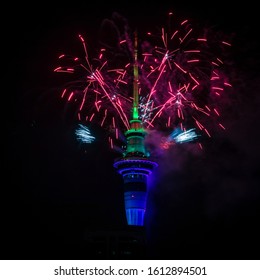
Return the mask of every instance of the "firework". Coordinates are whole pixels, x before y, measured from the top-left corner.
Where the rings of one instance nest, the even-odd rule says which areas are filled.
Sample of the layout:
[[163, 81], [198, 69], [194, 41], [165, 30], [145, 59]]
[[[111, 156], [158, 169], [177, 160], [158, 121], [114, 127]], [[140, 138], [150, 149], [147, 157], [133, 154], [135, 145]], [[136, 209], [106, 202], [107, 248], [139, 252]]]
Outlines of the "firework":
[[[167, 29], [163, 27], [155, 32], [147, 32], [142, 38], [138, 33], [138, 92], [139, 96], [138, 105], [139, 118], [145, 130], [159, 130], [167, 135], [167, 143], [181, 143], [193, 141], [198, 135], [211, 137], [214, 126], [225, 129], [225, 127], [221, 121], [221, 99], [226, 98], [226, 93], [232, 86], [225, 74], [225, 67], [224, 58], [220, 57], [232, 46], [229, 42], [218, 38], [211, 32], [194, 28], [189, 20], [185, 20], [178, 22], [172, 20], [173, 14], [169, 13], [171, 25]], [[110, 44], [103, 40], [99, 49], [93, 59], [89, 56], [87, 44], [83, 36], [79, 35], [79, 39], [82, 45], [83, 58], [76, 57], [69, 55], [63, 55], [59, 57], [61, 65], [53, 71], [58, 72], [65, 72], [72, 75], [73, 81], [62, 91], [62, 98], [66, 98], [68, 102], [76, 105], [76, 114], [79, 122], [95, 122], [107, 131], [110, 145], [113, 149], [122, 137], [119, 137], [130, 128], [130, 120], [132, 116], [134, 67], [134, 32], [125, 24], [121, 27], [111, 20], [104, 22], [111, 25], [118, 37]]]
[[76, 135], [78, 140], [83, 143], [92, 143], [95, 139], [95, 137], [91, 135], [91, 133], [88, 127], [85, 126], [81, 124], [79, 124], [78, 127], [75, 132]]
[[195, 128], [193, 128], [183, 132], [179, 129], [174, 130], [167, 139], [167, 142], [184, 143], [193, 141], [198, 138], [198, 136], [195, 131]]

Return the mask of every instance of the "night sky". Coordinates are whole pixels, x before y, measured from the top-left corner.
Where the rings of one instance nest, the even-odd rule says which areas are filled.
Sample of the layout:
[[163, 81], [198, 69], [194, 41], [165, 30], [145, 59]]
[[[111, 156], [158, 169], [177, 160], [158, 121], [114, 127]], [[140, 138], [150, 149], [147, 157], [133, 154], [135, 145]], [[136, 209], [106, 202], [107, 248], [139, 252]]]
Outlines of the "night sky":
[[89, 6], [87, 1], [75, 1], [57, 6], [45, 2], [6, 8], [10, 21], [2, 25], [6, 51], [2, 56], [6, 59], [2, 94], [6, 97], [2, 107], [4, 114], [2, 121], [6, 127], [2, 133], [5, 143], [2, 147], [5, 159], [2, 189], [6, 195], [2, 196], [2, 241], [7, 249], [1, 250], [1, 259], [83, 259], [92, 257], [84, 254], [82, 243], [86, 232], [127, 230], [124, 212], [122, 180], [113, 167], [115, 156], [101, 140], [86, 147], [76, 140], [74, 132], [77, 124], [60, 98], [63, 78], [52, 71], [58, 64], [57, 57], [60, 53], [79, 48], [77, 34], [83, 34], [95, 43], [101, 23], [105, 18], [111, 18], [113, 12], [119, 13], [129, 21], [129, 25], [145, 31], [151, 27], [163, 25], [167, 12], [172, 11], [180, 18], [189, 18], [204, 25], [213, 27], [232, 37], [233, 49], [231, 57], [232, 62], [230, 74], [234, 92], [225, 115], [226, 130], [205, 141], [203, 152], [194, 151], [192, 145], [180, 145], [159, 159], [159, 169], [155, 174], [155, 183], [148, 196], [146, 235], [149, 253], [145, 258], [166, 259], [260, 259], [260, 232], [258, 228], [260, 215], [259, 128], [260, 113], [259, 60], [259, 49], [257, 33], [256, 7], [247, 1], [240, 6], [227, 7], [223, 4], [192, 4], [164, 1], [152, 4], [144, 1], [120, 3], [113, 2]]

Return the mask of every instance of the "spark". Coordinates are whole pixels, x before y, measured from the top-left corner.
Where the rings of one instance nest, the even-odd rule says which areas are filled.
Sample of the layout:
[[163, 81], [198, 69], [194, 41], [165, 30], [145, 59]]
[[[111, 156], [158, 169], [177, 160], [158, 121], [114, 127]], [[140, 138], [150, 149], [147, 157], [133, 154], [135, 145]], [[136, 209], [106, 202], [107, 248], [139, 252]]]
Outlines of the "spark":
[[192, 128], [186, 131], [184, 131], [179, 127], [175, 129], [167, 136], [169, 137], [163, 137], [160, 144], [160, 147], [165, 150], [169, 149], [172, 146], [177, 144], [181, 144], [190, 142], [194, 142], [195, 140], [199, 138], [200, 135], [196, 133], [196, 129], [194, 128]]
[[176, 143], [182, 143], [191, 142], [198, 138], [198, 135], [196, 133], [195, 128], [193, 128], [186, 131], [183, 131], [179, 129], [177, 129], [168, 137], [168, 141], [174, 141]]
[[75, 134], [76, 134], [78, 140], [83, 143], [92, 143], [95, 139], [95, 137], [91, 135], [91, 133], [88, 127], [85, 126], [81, 124], [77, 125], [80, 126], [75, 130]]

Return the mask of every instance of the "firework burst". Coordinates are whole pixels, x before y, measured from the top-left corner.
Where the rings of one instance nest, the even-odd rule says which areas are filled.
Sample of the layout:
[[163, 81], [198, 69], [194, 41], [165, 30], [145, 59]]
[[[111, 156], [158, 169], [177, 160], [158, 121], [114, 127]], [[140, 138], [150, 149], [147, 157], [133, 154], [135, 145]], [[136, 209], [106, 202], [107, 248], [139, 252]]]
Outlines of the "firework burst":
[[[169, 135], [170, 142], [182, 143], [197, 139], [197, 134], [211, 137], [213, 128], [226, 129], [221, 120], [221, 99], [225, 98], [232, 87], [225, 73], [225, 62], [223, 56], [231, 47], [230, 42], [218, 38], [212, 32], [194, 28], [189, 20], [178, 22], [172, 20], [173, 14], [169, 13], [169, 17], [173, 23], [154, 32], [148, 32], [141, 38], [138, 32], [138, 71], [139, 117], [143, 126], [149, 133], [150, 129], [164, 132]], [[105, 25], [110, 25], [117, 35], [112, 44], [103, 40], [95, 58], [90, 58], [86, 42], [82, 35], [78, 35], [84, 51], [83, 59], [69, 55], [59, 55], [61, 65], [53, 71], [58, 72], [65, 72], [72, 75], [73, 81], [62, 91], [62, 98], [66, 98], [68, 103], [76, 104], [76, 113], [78, 121], [86, 123], [95, 122], [107, 131], [110, 145], [113, 149], [123, 133], [130, 128], [130, 120], [132, 115], [134, 67], [134, 34], [136, 30], [132, 32], [128, 25], [124, 24], [123, 28], [111, 20], [107, 20]], [[183, 138], [170, 136], [177, 128]]]

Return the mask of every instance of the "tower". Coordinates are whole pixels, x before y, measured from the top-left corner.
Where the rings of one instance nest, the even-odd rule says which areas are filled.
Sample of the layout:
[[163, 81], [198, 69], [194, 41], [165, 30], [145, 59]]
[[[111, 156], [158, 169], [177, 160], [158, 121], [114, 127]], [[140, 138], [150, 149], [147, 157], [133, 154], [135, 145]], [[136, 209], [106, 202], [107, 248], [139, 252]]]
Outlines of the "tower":
[[137, 46], [137, 37], [135, 33], [134, 62], [133, 71], [134, 76], [133, 83], [133, 96], [132, 117], [130, 121], [130, 129], [125, 132], [125, 134], [127, 141], [126, 149], [122, 157], [114, 162], [114, 166], [118, 173], [123, 177], [124, 189], [124, 197], [126, 216], [128, 225], [137, 226], [143, 226], [146, 208], [147, 193], [148, 185], [148, 177], [157, 165], [157, 163], [149, 159], [149, 154], [146, 150], [144, 141], [145, 141], [146, 132], [143, 126], [142, 122], [139, 118], [139, 103], [138, 80]]

